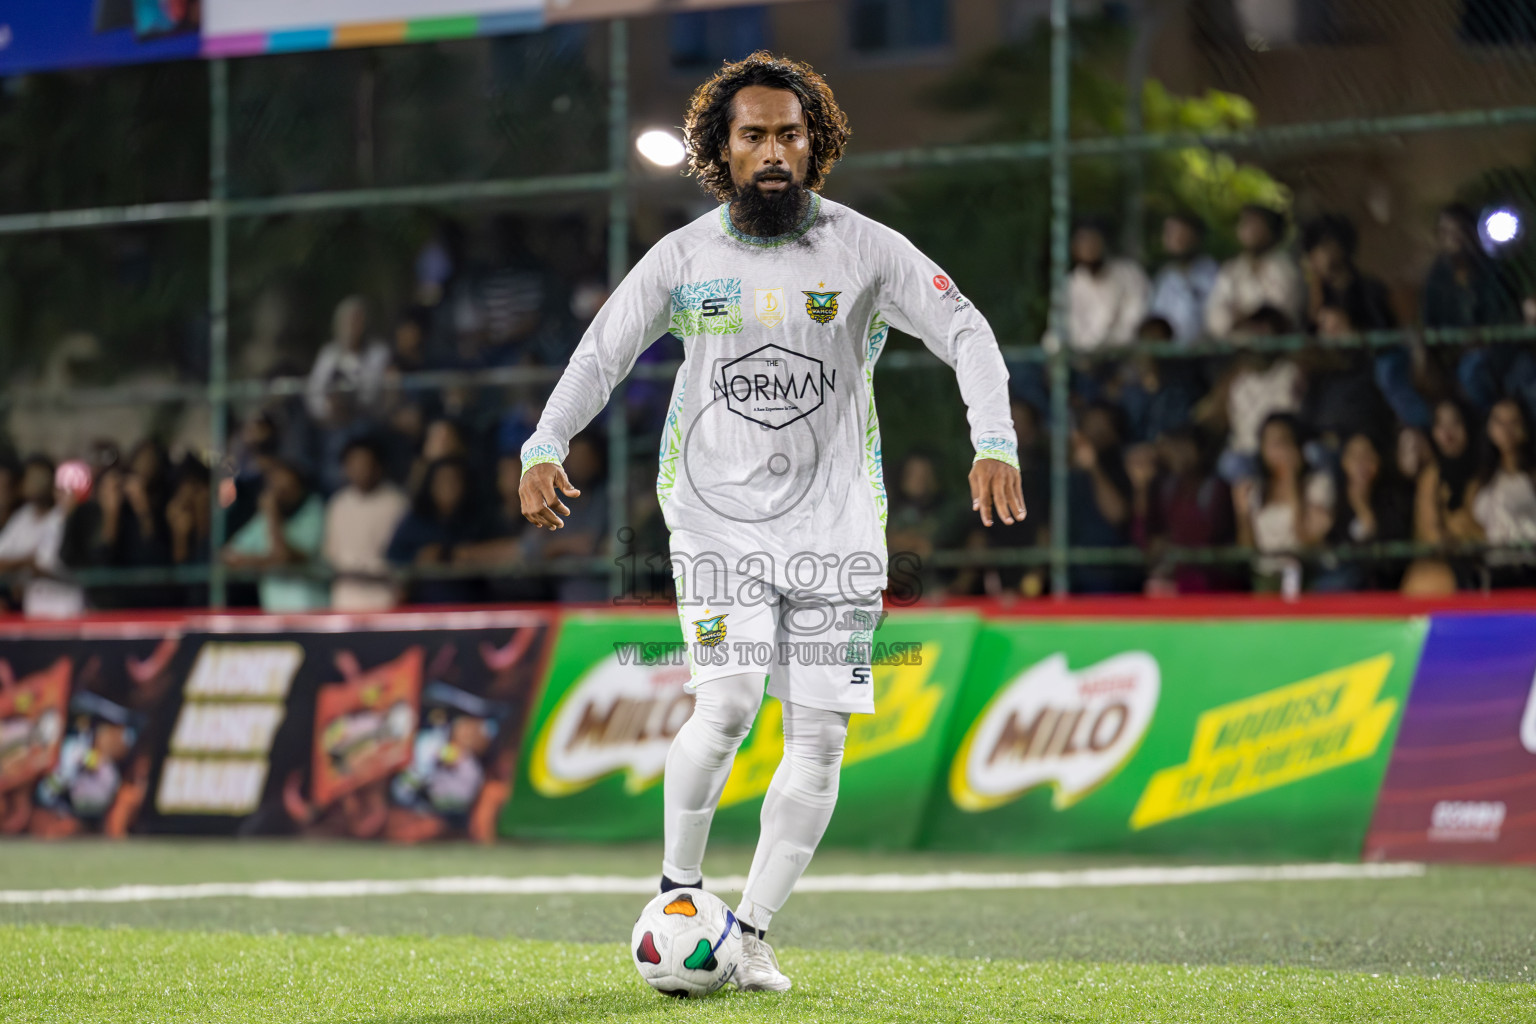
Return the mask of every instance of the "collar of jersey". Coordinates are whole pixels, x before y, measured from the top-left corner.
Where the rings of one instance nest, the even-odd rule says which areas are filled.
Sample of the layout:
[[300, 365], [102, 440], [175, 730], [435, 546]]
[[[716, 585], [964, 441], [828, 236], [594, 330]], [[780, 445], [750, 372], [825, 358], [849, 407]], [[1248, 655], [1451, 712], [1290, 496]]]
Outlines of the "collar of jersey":
[[720, 208], [720, 219], [723, 230], [730, 236], [743, 243], [766, 248], [776, 247], [793, 241], [803, 236], [816, 221], [821, 203], [821, 196], [817, 193], [811, 192], [807, 210], [799, 225], [793, 231], [776, 237], [764, 238], [747, 235], [739, 230], [732, 221], [729, 212], [729, 203], [723, 203]]

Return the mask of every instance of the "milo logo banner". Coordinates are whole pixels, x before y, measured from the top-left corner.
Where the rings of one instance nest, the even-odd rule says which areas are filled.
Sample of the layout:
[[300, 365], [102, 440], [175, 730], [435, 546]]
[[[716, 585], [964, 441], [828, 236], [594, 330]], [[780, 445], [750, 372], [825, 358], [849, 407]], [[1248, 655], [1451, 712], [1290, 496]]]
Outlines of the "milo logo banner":
[[[502, 812], [501, 833], [509, 836], [588, 840], [660, 839], [662, 828], [662, 777], [670, 741], [692, 712], [692, 697], [683, 689], [690, 677], [675, 614], [648, 615], [566, 614], [531, 724], [518, 773], [518, 793]], [[849, 846], [910, 847], [917, 841], [928, 796], [940, 774], [948, 721], [966, 670], [979, 621], [972, 613], [890, 616], [873, 635], [876, 714], [852, 716], [841, 779], [839, 805], [824, 842]], [[782, 755], [782, 708], [775, 699], [766, 696], [757, 721], [738, 754], [713, 823], [712, 840], [749, 842], [756, 838], [761, 801]]]
[[1311, 621], [985, 623], [978, 634], [967, 683], [953, 717], [943, 786], [933, 801], [924, 838], [930, 848], [1037, 852], [1075, 850], [1238, 853], [1319, 857], [1358, 855], [1421, 648], [1424, 624], [1416, 621]]

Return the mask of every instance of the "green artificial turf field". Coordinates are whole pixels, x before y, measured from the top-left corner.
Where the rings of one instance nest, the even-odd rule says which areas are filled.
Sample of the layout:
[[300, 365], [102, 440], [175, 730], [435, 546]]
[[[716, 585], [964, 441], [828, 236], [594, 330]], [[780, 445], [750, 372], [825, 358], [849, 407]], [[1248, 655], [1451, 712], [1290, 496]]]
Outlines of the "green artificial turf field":
[[[684, 1004], [651, 994], [628, 963], [627, 934], [644, 895], [417, 895], [291, 899], [215, 898], [113, 902], [0, 903], [0, 1021], [342, 1021], [453, 1024], [457, 1022], [718, 1020], [1159, 1022], [1166, 1021], [1536, 1021], [1536, 870], [1446, 867], [1410, 878], [917, 893], [802, 893], [778, 916], [771, 937], [797, 987], [786, 996], [727, 994]], [[137, 841], [128, 843], [0, 844], [0, 901], [5, 891], [145, 884], [587, 874], [646, 875], [657, 853], [653, 849], [531, 846], [390, 848], [352, 843]], [[811, 873], [1068, 870], [1127, 863], [1078, 858], [1051, 861], [826, 851]], [[712, 850], [707, 870], [719, 876], [745, 872], [750, 850]]]

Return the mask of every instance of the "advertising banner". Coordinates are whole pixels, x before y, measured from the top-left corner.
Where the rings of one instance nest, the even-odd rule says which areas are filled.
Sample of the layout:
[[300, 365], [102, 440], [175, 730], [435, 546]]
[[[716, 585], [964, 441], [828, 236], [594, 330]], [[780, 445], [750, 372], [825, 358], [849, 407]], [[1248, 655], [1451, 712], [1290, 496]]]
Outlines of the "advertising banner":
[[0, 835], [29, 835], [50, 838], [87, 834], [121, 837], [139, 825], [168, 726], [166, 710], [190, 661], [180, 632], [158, 628], [127, 636], [8, 638], [0, 647]]
[[118, 836], [133, 832], [347, 836], [411, 841], [457, 836], [489, 841], [511, 786], [528, 707], [540, 675], [553, 616], [537, 612], [381, 616], [355, 619], [234, 617], [188, 628], [164, 626], [142, 637], [6, 638], [0, 658], [0, 834], [68, 835], [88, 831]]
[[355, 46], [371, 46], [467, 36], [536, 31], [543, 26], [543, 0], [203, 0], [204, 54], [210, 58]]
[[1341, 857], [1358, 855], [1420, 649], [1425, 625], [1417, 621], [1278, 621], [986, 622], [979, 631], [967, 682], [952, 719], [943, 784], [937, 788], [923, 841], [929, 848], [1021, 852], [1084, 850]]
[[[874, 633], [876, 715], [852, 717], [829, 845], [1041, 853], [1071, 851], [1285, 857], [1536, 861], [1536, 614], [1444, 615], [1432, 619], [989, 620], [973, 612], [895, 612]], [[415, 841], [450, 837], [620, 841], [660, 839], [666, 751], [692, 710], [685, 651], [673, 613], [490, 611], [356, 616], [243, 616], [9, 628], [0, 643], [0, 835], [179, 833], [337, 836]], [[750, 842], [783, 746], [782, 708], [768, 697], [730, 772], [713, 828], [717, 841]]]
[[0, 5], [0, 76], [51, 69], [195, 58], [200, 50], [198, 0], [18, 0]]
[[[518, 778], [518, 796], [502, 813], [502, 835], [579, 840], [659, 840], [662, 828], [662, 774], [670, 741], [692, 711], [692, 697], [682, 689], [690, 677], [675, 614], [620, 615], [566, 614], [530, 729]], [[963, 679], [979, 620], [973, 613], [893, 614], [874, 634], [876, 714], [852, 716], [841, 777], [839, 807], [825, 839], [828, 844], [871, 847], [905, 847], [916, 842], [928, 793], [938, 775], [947, 722]], [[777, 701], [766, 697], [758, 720], [738, 753], [715, 819], [711, 838], [723, 841], [755, 840], [761, 801], [783, 752], [782, 711]]]
[[269, 53], [420, 42], [450, 38], [538, 31], [545, 23], [543, 0], [33, 0], [0, 5], [0, 75], [69, 68], [209, 57], [229, 57]]
[[37, 0], [0, 5], [0, 75], [68, 68], [207, 57], [214, 58], [423, 42], [467, 37], [535, 32], [552, 23], [638, 17], [754, 5], [754, 0]]
[[1366, 859], [1536, 862], [1536, 615], [1511, 614], [1482, 616], [1447, 615], [1434, 617], [1365, 847]]
[[[762, 0], [547, 0], [545, 16], [549, 22], [585, 21], [615, 18], [633, 18], [742, 6], [757, 6]], [[769, 0], [775, 4], [789, 0]]]

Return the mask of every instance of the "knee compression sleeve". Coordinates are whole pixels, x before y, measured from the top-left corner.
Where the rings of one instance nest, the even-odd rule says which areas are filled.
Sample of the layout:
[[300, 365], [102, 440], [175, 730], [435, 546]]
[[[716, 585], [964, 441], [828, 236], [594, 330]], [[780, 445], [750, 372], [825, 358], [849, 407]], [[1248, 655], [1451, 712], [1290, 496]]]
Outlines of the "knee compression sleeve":
[[667, 755], [664, 782], [664, 846], [663, 875], [676, 882], [695, 885], [701, 878], [702, 859], [714, 810], [726, 782], [735, 753], [751, 728], [763, 697], [763, 674], [749, 673], [712, 680], [698, 686], [693, 714], [676, 735]]
[[784, 706], [785, 755], [774, 776], [763, 805], [760, 838], [737, 917], [745, 923], [766, 931], [773, 914], [780, 909], [808, 864], [828, 825], [837, 799], [839, 777], [849, 717], [847, 713], [808, 708], [790, 703]]

